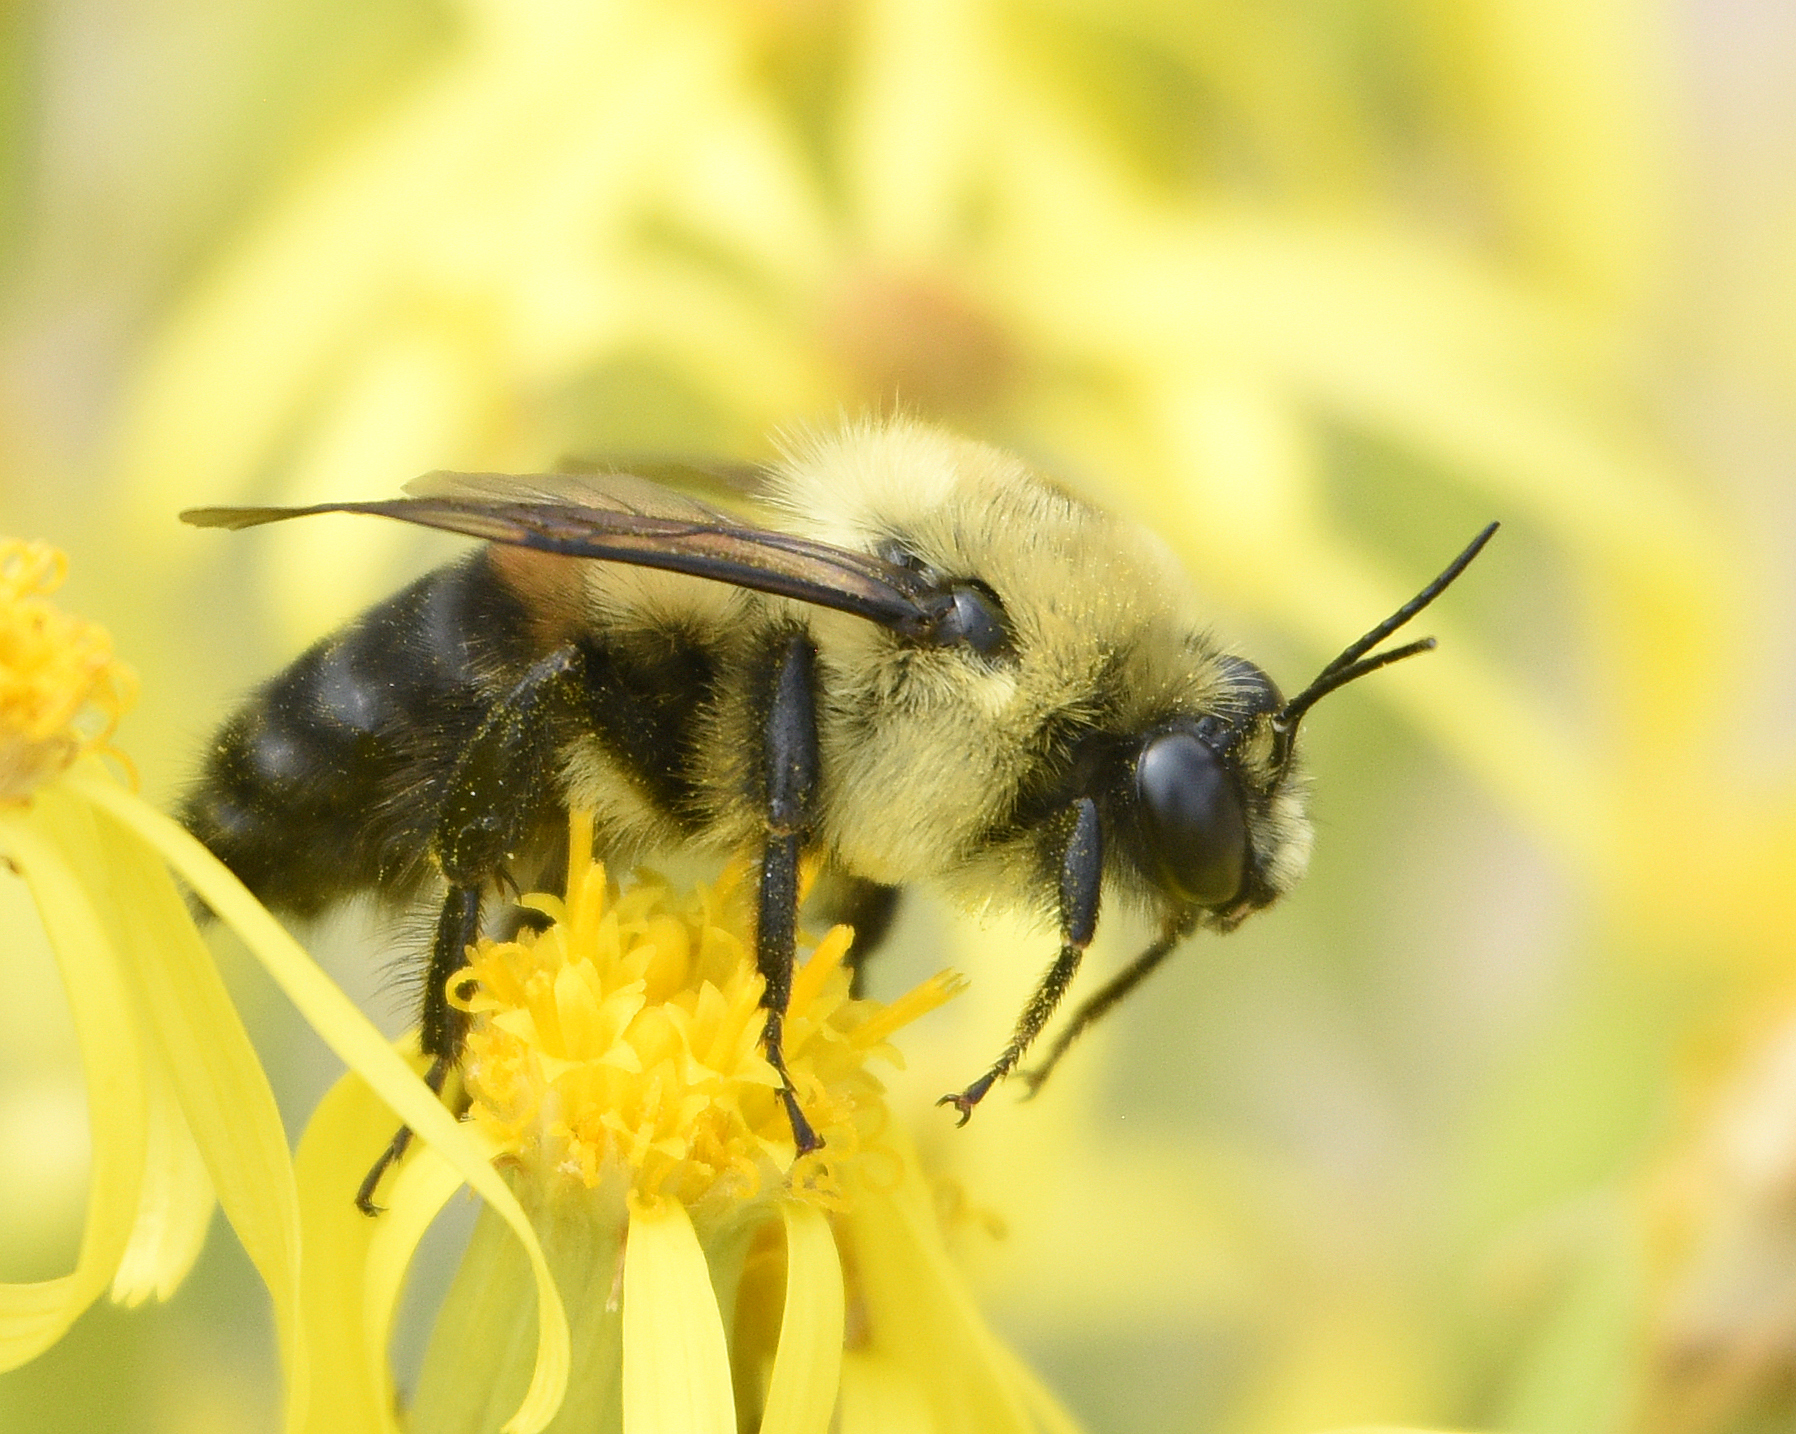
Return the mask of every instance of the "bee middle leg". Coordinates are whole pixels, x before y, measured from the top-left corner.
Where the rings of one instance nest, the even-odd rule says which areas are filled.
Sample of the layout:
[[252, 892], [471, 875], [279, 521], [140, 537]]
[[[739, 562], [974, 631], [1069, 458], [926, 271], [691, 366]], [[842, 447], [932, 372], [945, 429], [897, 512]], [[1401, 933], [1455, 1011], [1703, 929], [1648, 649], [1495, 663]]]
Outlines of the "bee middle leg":
[[1060, 861], [1059, 894], [1062, 945], [1057, 957], [1039, 981], [1016, 1024], [1010, 1041], [990, 1068], [963, 1091], [943, 1096], [936, 1104], [956, 1106], [962, 1126], [992, 1087], [1012, 1071], [1052, 1016], [1076, 974], [1096, 928], [1103, 863], [1103, 835], [1096, 802], [1084, 796], [1071, 805], [1068, 837]]
[[759, 879], [756, 934], [756, 963], [764, 982], [761, 1001], [766, 1013], [762, 1044], [766, 1059], [781, 1079], [781, 1094], [799, 1155], [815, 1150], [823, 1144], [800, 1108], [784, 1058], [783, 1033], [795, 962], [800, 849], [813, 821], [818, 779], [818, 744], [815, 707], [815, 652], [807, 634], [794, 632], [782, 638], [775, 649], [764, 722], [761, 773], [765, 838]]
[[[438, 1094], [460, 1060], [468, 1017], [449, 1002], [449, 986], [479, 934], [483, 890], [507, 876], [505, 868], [540, 821], [551, 795], [549, 780], [560, 720], [583, 692], [583, 666], [577, 650], [563, 647], [532, 666], [481, 725], [451, 774], [439, 812], [431, 849], [450, 886], [434, 934], [425, 976], [419, 1028], [420, 1049], [432, 1060], [424, 1080]], [[412, 1130], [402, 1126], [364, 1179], [355, 1201], [365, 1215], [380, 1213], [373, 1199], [382, 1177], [410, 1146]]]

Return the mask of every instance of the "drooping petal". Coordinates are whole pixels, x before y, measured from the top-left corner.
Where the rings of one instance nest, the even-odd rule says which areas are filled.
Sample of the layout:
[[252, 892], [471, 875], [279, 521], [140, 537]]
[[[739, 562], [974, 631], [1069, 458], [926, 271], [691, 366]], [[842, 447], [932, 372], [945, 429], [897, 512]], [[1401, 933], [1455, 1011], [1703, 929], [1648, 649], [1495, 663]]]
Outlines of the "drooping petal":
[[[309, 1387], [299, 1313], [299, 1217], [291, 1160], [278, 1108], [258, 1056], [208, 950], [161, 860], [106, 810], [93, 823], [99, 857], [117, 895], [118, 944], [157, 1060], [166, 1071], [225, 1213], [270, 1292], [288, 1377], [290, 1420], [297, 1421]], [[133, 802], [129, 795], [107, 782], [106, 787]]]
[[287, 1423], [288, 1434], [397, 1434], [393, 1388], [384, 1346], [374, 1346], [365, 1325], [365, 1287], [368, 1251], [377, 1223], [360, 1213], [350, 1197], [373, 1157], [393, 1133], [393, 1114], [369, 1093], [366, 1084], [352, 1074], [342, 1077], [316, 1106], [298, 1147], [295, 1162], [305, 1259], [302, 1268], [301, 1311], [309, 1352], [319, 1369], [331, 1371], [312, 1396], [301, 1424]]
[[569, 1357], [567, 1320], [530, 1221], [473, 1136], [463, 1129], [367, 1019], [228, 869], [179, 825], [106, 780], [76, 768], [66, 778], [81, 793], [151, 845], [245, 943], [332, 1050], [363, 1078], [405, 1123], [436, 1148], [515, 1231], [529, 1256], [537, 1291], [539, 1344], [533, 1379], [526, 1398], [505, 1426], [506, 1434], [534, 1434], [552, 1418], [565, 1389]]
[[[432, 1147], [419, 1144], [389, 1181], [383, 1198], [387, 1208], [379, 1220], [370, 1222], [356, 1210], [357, 1217], [376, 1226], [369, 1247], [363, 1305], [363, 1324], [370, 1334], [370, 1355], [384, 1364], [407, 1273], [416, 1249], [430, 1226], [452, 1196], [466, 1184], [458, 1171]], [[370, 1094], [366, 1097], [371, 1105], [378, 1105], [390, 1123], [390, 1113]]]
[[73, 1272], [45, 1281], [0, 1286], [0, 1369], [17, 1368], [53, 1344], [109, 1285], [129, 1242], [136, 1217], [146, 1155], [147, 1111], [139, 1033], [106, 928], [52, 835], [40, 825], [39, 812], [0, 808], [0, 847], [28, 882], [63, 976], [85, 1071], [92, 1153], [86, 1223]]
[[135, 1225], [111, 1286], [111, 1299], [129, 1307], [149, 1299], [166, 1300], [185, 1277], [200, 1253], [217, 1202], [204, 1162], [162, 1061], [144, 1062], [148, 1108], [146, 1163]]
[[761, 1425], [761, 1434], [825, 1434], [829, 1427], [841, 1373], [845, 1311], [844, 1285], [840, 1259], [827, 1217], [817, 1207], [795, 1200], [779, 1202], [786, 1233], [786, 1292], [777, 1347]]
[[[956, 1434], [1035, 1434], [1036, 1424], [1021, 1389], [1011, 1382], [998, 1340], [981, 1317], [962, 1278], [954, 1268], [941, 1239], [930, 1193], [920, 1177], [914, 1153], [906, 1149], [901, 1160], [902, 1178], [893, 1189], [862, 1178], [853, 1181], [851, 1208], [846, 1218], [873, 1350], [893, 1357], [913, 1376], [928, 1398], [935, 1429]], [[901, 1129], [890, 1127], [883, 1138], [894, 1144], [906, 1144]]]
[[394, 1132], [394, 1114], [358, 1076], [346, 1074], [318, 1104], [302, 1138], [296, 1162], [306, 1256], [303, 1269], [302, 1308], [308, 1344], [318, 1369], [331, 1371], [329, 1380], [320, 1379], [302, 1425], [289, 1425], [289, 1434], [399, 1434], [387, 1355], [395, 1309], [406, 1269], [422, 1236], [447, 1199], [464, 1183], [458, 1173], [427, 1146], [417, 1147], [384, 1189], [385, 1214], [373, 1221], [357, 1210], [350, 1195]]
[[624, 1260], [623, 1287], [623, 1434], [734, 1434], [736, 1423], [726, 1339], [705, 1257], [684, 1206], [672, 1199], [648, 1207], [633, 1200]]

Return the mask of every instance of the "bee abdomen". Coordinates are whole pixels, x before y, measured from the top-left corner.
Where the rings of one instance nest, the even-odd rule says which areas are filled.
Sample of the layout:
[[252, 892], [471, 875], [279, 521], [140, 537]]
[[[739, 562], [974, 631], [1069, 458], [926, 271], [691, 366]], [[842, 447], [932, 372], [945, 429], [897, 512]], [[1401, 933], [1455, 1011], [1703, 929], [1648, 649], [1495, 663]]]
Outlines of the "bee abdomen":
[[498, 581], [482, 553], [471, 558], [427, 576], [315, 646], [255, 693], [218, 733], [182, 810], [183, 820], [266, 904], [301, 915], [314, 915], [332, 902], [369, 888], [400, 898], [426, 877], [435, 815], [455, 760], [471, 739], [506, 672], [525, 661], [517, 600]]

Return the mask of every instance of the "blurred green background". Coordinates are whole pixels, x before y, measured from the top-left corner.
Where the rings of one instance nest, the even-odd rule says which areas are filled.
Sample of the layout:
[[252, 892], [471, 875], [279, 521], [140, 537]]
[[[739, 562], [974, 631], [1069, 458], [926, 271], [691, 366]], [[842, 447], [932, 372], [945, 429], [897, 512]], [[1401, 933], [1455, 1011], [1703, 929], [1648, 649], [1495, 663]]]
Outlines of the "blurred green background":
[[[1333, 698], [1305, 728], [1319, 840], [1312, 875], [1290, 900], [1223, 941], [1197, 939], [1027, 1106], [999, 1094], [962, 1133], [927, 1105], [988, 1060], [1046, 953], [1042, 939], [914, 901], [879, 979], [891, 990], [949, 960], [975, 976], [972, 992], [917, 1030], [896, 1088], [941, 1176], [955, 1239], [994, 1319], [1094, 1430], [1290, 1434], [1370, 1422], [1560, 1434], [1766, 1434], [1796, 1422], [1796, 20], [1783, 0], [1464, 0], [741, 0], [357, 0], [18, 0], [0, 12], [0, 527], [69, 552], [68, 606], [107, 623], [144, 685], [119, 739], [165, 801], [236, 694], [453, 546], [383, 524], [329, 523], [234, 537], [177, 526], [184, 505], [381, 496], [429, 468], [543, 469], [566, 457], [649, 450], [764, 457], [778, 428], [901, 404], [1019, 451], [1166, 535], [1214, 605], [1217, 625], [1289, 688], [1404, 597], [1493, 515], [1505, 532], [1429, 623], [1443, 650]], [[49, 1356], [0, 1380], [0, 1431], [273, 1429], [278, 1405], [265, 1298], [227, 1232], [216, 1231], [197, 1273], [165, 1309], [94, 1309]], [[16, 940], [0, 1011], [0, 1277], [45, 1278], [73, 1260], [87, 1156], [79, 1070], [48, 958]], [[234, 972], [295, 1131], [333, 1069], [274, 995]], [[354, 912], [314, 935], [321, 957], [394, 1029], [393, 931]], [[1093, 963], [1114, 966], [1142, 935], [1111, 921]], [[10, 884], [4, 930], [30, 927]]]

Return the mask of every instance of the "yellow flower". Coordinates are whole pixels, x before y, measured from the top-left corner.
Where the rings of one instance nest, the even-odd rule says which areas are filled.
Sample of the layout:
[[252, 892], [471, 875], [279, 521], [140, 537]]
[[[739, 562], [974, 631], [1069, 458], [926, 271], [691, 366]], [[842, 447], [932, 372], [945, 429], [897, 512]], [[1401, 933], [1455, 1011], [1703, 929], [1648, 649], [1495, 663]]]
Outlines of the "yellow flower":
[[350, 1002], [227, 870], [185, 831], [120, 785], [98, 756], [135, 688], [100, 628], [60, 611], [47, 600], [65, 568], [62, 556], [40, 545], [0, 541], [0, 855], [30, 890], [63, 977], [86, 1075], [93, 1154], [86, 1222], [74, 1270], [51, 1280], [0, 1286], [0, 1370], [16, 1367], [50, 1347], [104, 1290], [128, 1305], [172, 1293], [198, 1255], [216, 1198], [270, 1291], [288, 1379], [288, 1420], [303, 1421], [311, 1384], [300, 1312], [300, 1213], [293, 1168], [276, 1104], [262, 1067], [170, 870], [236, 931], [334, 1051], [495, 1206], [521, 1237], [535, 1281], [541, 1336], [533, 1381], [515, 1427], [538, 1428], [558, 1401], [567, 1363], [566, 1329], [540, 1249], [522, 1211], [475, 1144]]
[[[761, 987], [731, 878], [684, 898], [646, 877], [619, 892], [590, 859], [591, 819], [574, 816], [567, 895], [524, 899], [554, 924], [506, 943], [480, 942], [450, 996], [473, 1016], [463, 1071], [472, 1122], [532, 1217], [569, 1310], [576, 1360], [557, 1428], [793, 1433], [898, 1427], [983, 1434], [1074, 1429], [1070, 1419], [984, 1325], [944, 1250], [931, 1193], [866, 1061], [899, 1062], [888, 1036], [959, 990], [961, 979], [945, 972], [888, 1006], [849, 996], [847, 928], [828, 932], [794, 978], [785, 1048], [797, 1096], [827, 1145], [798, 1157], [773, 1071], [760, 1052]], [[384, 1359], [394, 1304], [412, 1248], [460, 1180], [427, 1151], [400, 1168], [382, 1221], [359, 1220], [345, 1194], [390, 1133], [358, 1083], [346, 1080], [319, 1108], [300, 1150], [308, 1229], [307, 1328], [339, 1348], [331, 1366], [355, 1376], [313, 1407], [311, 1430], [485, 1431], [515, 1402], [529, 1368], [518, 1347], [530, 1286], [498, 1223], [483, 1216], [435, 1326], [415, 1401], [400, 1423]]]
[[99, 627], [59, 610], [47, 597], [60, 583], [66, 560], [44, 545], [0, 542], [0, 853], [29, 887], [63, 976], [87, 1078], [93, 1157], [85, 1230], [74, 1270], [56, 1279], [0, 1287], [0, 1368], [14, 1368], [52, 1345], [102, 1291], [127, 1305], [171, 1294], [199, 1254], [216, 1195], [273, 1294], [289, 1369], [297, 1372], [297, 1208], [284, 1134], [266, 1079], [203, 943], [159, 855], [132, 828], [157, 817], [114, 780], [96, 756], [134, 695], [135, 678], [113, 658], [109, 639]]

